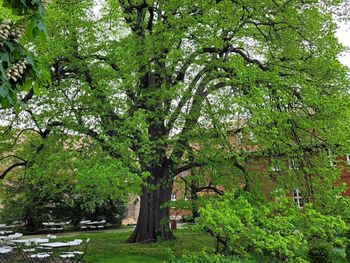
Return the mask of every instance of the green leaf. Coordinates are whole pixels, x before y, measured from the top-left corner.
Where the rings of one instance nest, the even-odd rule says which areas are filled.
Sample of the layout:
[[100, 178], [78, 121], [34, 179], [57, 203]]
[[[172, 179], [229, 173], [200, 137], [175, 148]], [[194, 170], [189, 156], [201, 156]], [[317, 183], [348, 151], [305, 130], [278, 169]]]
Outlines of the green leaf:
[[9, 54], [7, 53], [1, 52], [0, 55], [0, 61], [3, 62], [9, 62]]
[[3, 83], [0, 87], [0, 96], [5, 97], [7, 97], [9, 93], [8, 90], [7, 86], [4, 84]]
[[22, 87], [22, 90], [26, 91], [30, 91], [28, 90], [32, 89], [34, 80], [32, 79], [34, 78], [27, 78]]
[[35, 81], [33, 86], [33, 90], [36, 95], [40, 95], [40, 89], [38, 81]]

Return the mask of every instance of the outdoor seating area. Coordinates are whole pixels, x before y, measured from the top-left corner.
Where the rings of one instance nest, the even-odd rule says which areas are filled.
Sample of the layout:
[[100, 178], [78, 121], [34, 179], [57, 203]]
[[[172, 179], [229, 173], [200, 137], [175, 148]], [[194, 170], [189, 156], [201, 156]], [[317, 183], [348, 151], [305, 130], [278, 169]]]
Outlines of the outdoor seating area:
[[100, 230], [105, 228], [106, 224], [106, 220], [97, 221], [85, 220], [84, 221], [80, 221], [79, 224], [80, 229], [84, 231], [89, 230], [95, 230], [100, 231]]
[[0, 236], [9, 236], [7, 235], [13, 234], [13, 230], [11, 230], [15, 227], [13, 226], [12, 226], [4, 224], [0, 224]]
[[0, 230], [12, 229], [14, 226], [9, 225], [5, 224], [0, 224]]
[[66, 226], [71, 222], [44, 222], [42, 223], [44, 231], [51, 232], [63, 232], [65, 226]]
[[23, 262], [33, 263], [36, 262], [73, 262], [81, 262], [87, 251], [90, 240], [89, 238], [85, 240], [81, 239], [76, 239], [69, 241], [61, 242], [63, 241], [58, 242], [54, 239], [58, 238], [54, 235], [48, 235], [44, 237], [27, 238], [20, 233], [16, 233], [5, 237], [0, 237], [0, 262], [18, 263]]

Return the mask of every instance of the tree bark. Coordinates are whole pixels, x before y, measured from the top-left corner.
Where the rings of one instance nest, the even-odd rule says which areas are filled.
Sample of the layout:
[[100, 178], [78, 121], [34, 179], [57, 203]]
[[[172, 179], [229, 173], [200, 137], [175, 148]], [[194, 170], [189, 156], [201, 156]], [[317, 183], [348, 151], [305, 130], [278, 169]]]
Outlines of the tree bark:
[[151, 177], [157, 182], [155, 188], [153, 184], [150, 184], [152, 188], [145, 186], [143, 187], [142, 191], [140, 207], [140, 211], [136, 227], [134, 231], [127, 241], [131, 243], [145, 242], [154, 242], [160, 239], [169, 240], [173, 238], [173, 235], [169, 227], [169, 208], [161, 206], [166, 202], [170, 201], [172, 189], [172, 183], [167, 183], [164, 185], [159, 183], [162, 178], [164, 179], [164, 176], [160, 176], [156, 174]]
[[194, 222], [196, 218], [199, 217], [198, 206], [198, 201], [197, 190], [196, 188], [192, 183], [190, 188], [191, 192], [191, 201], [192, 215], [192, 219]]

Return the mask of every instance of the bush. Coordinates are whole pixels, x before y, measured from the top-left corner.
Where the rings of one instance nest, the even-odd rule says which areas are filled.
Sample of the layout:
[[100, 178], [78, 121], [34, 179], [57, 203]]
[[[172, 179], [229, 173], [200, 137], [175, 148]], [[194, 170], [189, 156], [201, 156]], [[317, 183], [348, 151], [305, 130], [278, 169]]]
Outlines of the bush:
[[185, 222], [193, 222], [194, 220], [192, 216], [193, 215], [185, 215], [182, 217], [182, 221]]
[[346, 247], [346, 251], [345, 249], [346, 253], [347, 262], [350, 262], [350, 243], [348, 243]]
[[[232, 258], [223, 255], [217, 254], [210, 254], [204, 251], [198, 254], [192, 254], [188, 252], [184, 253], [181, 258], [176, 259], [174, 255], [172, 253], [169, 263], [238, 263], [242, 262], [241, 260], [237, 259], [230, 257]], [[249, 263], [253, 261], [244, 261], [245, 263]]]
[[[128, 193], [133, 192], [130, 185], [138, 185], [137, 175], [132, 174], [119, 162], [112, 158], [98, 147], [89, 141], [84, 141], [81, 137], [64, 136], [53, 133], [44, 141], [31, 135], [26, 138], [23, 147], [18, 154], [28, 156], [32, 155], [31, 147], [45, 146], [40, 152], [35, 155], [35, 162], [25, 169], [17, 170], [0, 183], [1, 202], [3, 207], [0, 212], [0, 220], [5, 223], [11, 223], [15, 221], [23, 222], [26, 226], [28, 231], [34, 231], [41, 228], [43, 221], [71, 221], [74, 225], [83, 219], [99, 220], [103, 219], [114, 225], [120, 225], [125, 213]], [[125, 181], [130, 182], [127, 188]], [[85, 150], [79, 150], [82, 145]]]
[[332, 245], [327, 242], [327, 241], [320, 239], [315, 239], [317, 240], [310, 241], [309, 244], [309, 253], [310, 262], [315, 263], [326, 263], [331, 262]]
[[[41, 181], [37, 177], [35, 181], [31, 181], [27, 177], [25, 187], [23, 187], [23, 181], [14, 181], [10, 184], [5, 184], [0, 187], [4, 198], [2, 202], [3, 206], [0, 212], [0, 218], [1, 222], [10, 224], [15, 221], [19, 221], [24, 223], [27, 231], [32, 232], [41, 228], [43, 222], [52, 220], [57, 221], [71, 221], [72, 225], [76, 225], [83, 219], [100, 220], [105, 219], [107, 222], [117, 226], [121, 226], [121, 221], [126, 211], [126, 206], [123, 200], [119, 198], [113, 199], [106, 198], [103, 202], [92, 207], [88, 206], [83, 206], [84, 202], [83, 198], [75, 192], [73, 187], [64, 187], [57, 184], [53, 178], [51, 182], [45, 181]], [[69, 181], [63, 181], [60, 182], [69, 185]], [[54, 187], [58, 188], [55, 192], [51, 191]], [[58, 190], [61, 188], [65, 190]]]
[[253, 256], [262, 260], [261, 262], [283, 262], [287, 261], [296, 262], [308, 262], [311, 258], [316, 260], [312, 262], [327, 262], [333, 249], [336, 248], [344, 248], [346, 244], [346, 232], [348, 228], [344, 221], [338, 216], [325, 215], [316, 210], [310, 205], [306, 205], [303, 210], [298, 209], [290, 198], [282, 195], [275, 196], [275, 202], [253, 202], [251, 197], [246, 193], [239, 196], [231, 194], [227, 194], [221, 197], [214, 198], [208, 202], [205, 208], [200, 209], [200, 217], [198, 221], [200, 228], [206, 229], [215, 238], [221, 237], [221, 241], [227, 239], [226, 253], [244, 258]]

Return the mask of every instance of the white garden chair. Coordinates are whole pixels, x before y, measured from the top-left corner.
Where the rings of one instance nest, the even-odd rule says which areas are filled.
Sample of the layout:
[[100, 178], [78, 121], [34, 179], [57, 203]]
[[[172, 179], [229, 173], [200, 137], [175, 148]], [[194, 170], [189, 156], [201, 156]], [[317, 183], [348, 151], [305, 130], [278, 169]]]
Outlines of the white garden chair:
[[[68, 252], [62, 253], [59, 257], [64, 260], [64, 259], [68, 259], [72, 261], [74, 263], [82, 262], [83, 257], [86, 255], [89, 243], [90, 243], [90, 238], [88, 238], [85, 243], [83, 251], [77, 250], [72, 251]], [[82, 240], [75, 240], [70, 243], [76, 242], [73, 244], [78, 244], [79, 241], [79, 245], [81, 244]]]
[[0, 261], [3, 262], [12, 262], [11, 259], [11, 258], [13, 255], [13, 249], [12, 247], [4, 246], [2, 247], [0, 247]]

